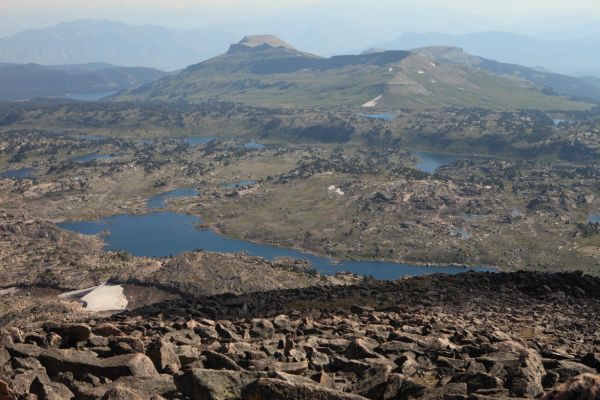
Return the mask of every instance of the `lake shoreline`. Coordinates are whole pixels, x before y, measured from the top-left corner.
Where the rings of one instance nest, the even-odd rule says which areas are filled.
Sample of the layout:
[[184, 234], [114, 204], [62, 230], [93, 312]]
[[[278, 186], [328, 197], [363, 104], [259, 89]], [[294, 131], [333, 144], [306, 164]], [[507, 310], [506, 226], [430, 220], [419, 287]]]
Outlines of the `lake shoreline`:
[[[157, 211], [148, 214], [136, 215], [125, 214], [95, 221], [85, 221], [58, 224], [59, 228], [89, 235], [95, 235], [104, 242], [104, 251], [125, 251], [135, 256], [159, 259], [200, 250], [217, 253], [246, 253], [251, 256], [262, 258], [270, 262], [280, 257], [286, 257], [308, 261], [313, 269], [324, 275], [332, 275], [338, 272], [348, 272], [365, 276], [372, 276], [377, 279], [396, 279], [406, 276], [422, 275], [436, 272], [453, 274], [471, 271], [480, 272], [497, 272], [500, 268], [477, 265], [471, 266], [460, 264], [439, 264], [426, 261], [404, 262], [395, 260], [375, 259], [336, 259], [304, 249], [277, 246], [272, 244], [234, 238], [224, 235], [211, 225], [206, 228], [202, 221], [201, 217], [169, 211]], [[103, 237], [97, 236], [107, 231], [110, 233]], [[179, 233], [181, 241], [175, 240]]]

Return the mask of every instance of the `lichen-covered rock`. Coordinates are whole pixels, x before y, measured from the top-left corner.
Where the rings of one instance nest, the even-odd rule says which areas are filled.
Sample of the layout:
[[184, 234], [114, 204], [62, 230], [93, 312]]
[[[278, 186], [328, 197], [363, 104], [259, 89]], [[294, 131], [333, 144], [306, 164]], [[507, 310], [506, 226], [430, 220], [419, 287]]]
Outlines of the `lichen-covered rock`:
[[333, 390], [306, 383], [292, 383], [276, 379], [262, 378], [244, 388], [242, 396], [242, 400], [284, 399], [327, 400], [366, 400], [366, 398], [361, 396]]
[[544, 396], [544, 400], [595, 400], [600, 399], [600, 375], [596, 374], [582, 374], [562, 384], [551, 392]]
[[53, 349], [47, 349], [40, 354], [39, 359], [46, 369], [53, 374], [69, 372], [77, 376], [81, 376], [87, 373], [98, 376], [113, 379], [123, 376], [129, 376], [146, 377], [159, 376], [151, 360], [146, 356], [140, 353], [123, 355], [106, 358], [98, 358], [86, 352], [68, 349], [61, 350]]
[[145, 354], [150, 358], [159, 372], [169, 371], [173, 373], [178, 372], [181, 366], [181, 362], [178, 356], [175, 352], [172, 344], [159, 339], [152, 342], [148, 347]]
[[240, 399], [242, 395], [242, 391], [244, 387], [265, 375], [257, 372], [246, 372], [221, 370], [221, 371], [198, 369], [187, 369], [175, 377], [175, 382], [179, 391], [193, 399], [200, 400], [227, 400]]

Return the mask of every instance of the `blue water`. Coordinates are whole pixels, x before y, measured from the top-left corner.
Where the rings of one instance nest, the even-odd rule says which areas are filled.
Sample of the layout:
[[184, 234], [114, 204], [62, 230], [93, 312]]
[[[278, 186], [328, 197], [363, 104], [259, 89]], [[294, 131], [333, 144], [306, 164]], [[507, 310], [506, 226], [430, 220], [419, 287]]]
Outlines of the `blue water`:
[[71, 161], [77, 162], [80, 163], [90, 162], [99, 159], [110, 159], [115, 157], [111, 155], [106, 155], [95, 153], [90, 153], [85, 155], [77, 157], [72, 158]]
[[457, 156], [442, 154], [433, 153], [418, 151], [412, 151], [410, 156], [416, 157], [417, 161], [416, 168], [421, 171], [428, 173], [433, 173], [439, 168], [443, 166], [448, 165], [458, 159]]
[[218, 140], [218, 138], [214, 136], [189, 136], [191, 137], [187, 137], [183, 138], [183, 141], [188, 144], [192, 146], [204, 145], [212, 141]]
[[[109, 233], [104, 239], [106, 243], [105, 250], [125, 251], [137, 256], [164, 257], [201, 249], [214, 252], [235, 253], [244, 251], [253, 256], [259, 256], [269, 260], [282, 256], [308, 260], [317, 271], [326, 274], [333, 274], [340, 271], [347, 271], [362, 275], [369, 275], [379, 279], [396, 279], [403, 276], [413, 276], [437, 273], [457, 274], [469, 270], [461, 267], [423, 267], [390, 262], [370, 261], [338, 261], [305, 253], [300, 251], [227, 238], [209, 229], [198, 229], [197, 226], [202, 222], [200, 218], [171, 212], [157, 212], [139, 216], [120, 215], [97, 221], [73, 222], [58, 224], [61, 228], [89, 235], [108, 231]], [[477, 271], [494, 271], [486, 268], [472, 268]]]
[[461, 228], [457, 228], [453, 229], [453, 232], [458, 235], [464, 240], [471, 238], [471, 233], [466, 230], [467, 229]]
[[199, 193], [196, 189], [190, 188], [181, 188], [170, 191], [162, 193], [148, 200], [147, 207], [151, 209], [159, 209], [167, 207], [167, 202], [172, 199], [190, 197], [196, 197]]
[[245, 149], [256, 150], [260, 150], [265, 148], [265, 145], [263, 144], [257, 143], [253, 141], [250, 142], [246, 143], [245, 142], [244, 147]]
[[107, 139], [109, 138], [105, 136], [95, 135], [84, 135], [80, 137], [84, 140], [94, 142], [102, 141]]
[[574, 123], [574, 121], [573, 120], [557, 119], [553, 119], [554, 126], [557, 127], [561, 125], [562, 124], [570, 125]]
[[0, 177], [4, 178], [23, 179], [32, 178], [32, 173], [33, 175], [34, 169], [32, 168], [21, 168], [23, 169], [11, 170], [3, 172], [0, 173]]
[[485, 218], [485, 216], [483, 215], [471, 213], [467, 213], [469, 214], [465, 214], [464, 217], [463, 217], [466, 222], [472, 222], [479, 221]]
[[230, 183], [224, 185], [223, 188], [232, 190], [235, 189], [239, 189], [244, 187], [251, 186], [257, 183], [257, 181], [253, 180], [241, 180], [241, 181]]
[[600, 223], [600, 214], [591, 214], [588, 218], [588, 222], [593, 223]]
[[379, 120], [390, 121], [394, 120], [396, 117], [396, 115], [390, 114], [362, 114], [358, 116], [363, 118]]

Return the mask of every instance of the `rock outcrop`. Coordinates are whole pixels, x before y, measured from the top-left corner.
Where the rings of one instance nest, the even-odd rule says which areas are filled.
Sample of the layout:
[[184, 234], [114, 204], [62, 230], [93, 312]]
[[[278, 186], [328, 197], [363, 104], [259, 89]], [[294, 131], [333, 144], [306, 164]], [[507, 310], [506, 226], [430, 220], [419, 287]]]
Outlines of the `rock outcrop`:
[[353, 286], [303, 288], [242, 295], [224, 295], [173, 301], [108, 317], [69, 322], [38, 323], [0, 331], [0, 399], [31, 399], [31, 393], [42, 399], [310, 399], [314, 400], [471, 399], [541, 398], [554, 399], [597, 399], [600, 392], [599, 360], [600, 330], [600, 280], [579, 274], [467, 274], [451, 277], [442, 275], [387, 282], [369, 281]]

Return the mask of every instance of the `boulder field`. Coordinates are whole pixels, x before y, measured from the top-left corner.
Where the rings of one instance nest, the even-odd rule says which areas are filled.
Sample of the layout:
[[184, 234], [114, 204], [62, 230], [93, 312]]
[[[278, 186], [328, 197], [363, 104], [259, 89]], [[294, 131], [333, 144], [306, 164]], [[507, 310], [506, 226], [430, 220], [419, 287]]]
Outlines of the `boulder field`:
[[600, 279], [577, 273], [550, 274], [524, 273], [468, 273], [456, 276], [437, 275], [389, 282], [367, 281], [351, 286], [315, 287], [232, 295], [220, 295], [174, 300], [102, 318], [92, 316], [70, 320], [41, 321], [23, 326], [4, 327], [0, 334], [0, 399], [209, 399], [213, 400], [304, 399], [318, 400], [463, 399], [475, 400], [521, 398], [570, 399], [598, 399], [600, 395]]

